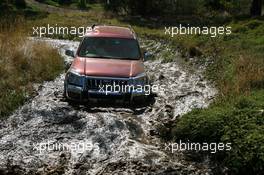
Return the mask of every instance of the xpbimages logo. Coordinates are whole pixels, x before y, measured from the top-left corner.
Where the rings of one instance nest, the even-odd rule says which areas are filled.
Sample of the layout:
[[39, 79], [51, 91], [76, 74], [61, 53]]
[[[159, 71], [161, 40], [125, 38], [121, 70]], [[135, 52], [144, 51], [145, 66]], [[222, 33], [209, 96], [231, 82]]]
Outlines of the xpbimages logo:
[[[106, 95], [108, 95], [112, 93], [128, 93], [132, 92], [139, 93], [146, 95], [150, 95], [153, 92], [155, 92], [155, 89], [159, 89], [159, 87], [158, 86], [144, 85], [121, 85], [113, 83], [113, 85], [99, 85], [99, 92], [104, 93]], [[165, 87], [162, 87], [160, 88], [164, 90]]]
[[198, 27], [190, 26], [189, 24], [185, 26], [184, 27], [181, 23], [179, 26], [167, 27], [165, 27], [165, 35], [169, 35], [172, 37], [176, 36], [177, 35], [208, 35], [213, 38], [218, 36], [219, 35], [228, 35], [232, 34], [232, 28], [229, 26], [225, 26], [213, 27], [215, 26], [207, 27], [208, 26]]
[[75, 141], [67, 142], [62, 142], [52, 141], [48, 140], [47, 142], [35, 143], [33, 143], [33, 150], [38, 152], [40, 154], [47, 152], [56, 151], [68, 151], [74, 153], [82, 153], [86, 151], [99, 151], [99, 145], [98, 143], [94, 143], [90, 141], [86, 140]]
[[171, 151], [169, 152], [174, 153], [178, 151], [208, 151], [213, 154], [219, 151], [229, 151], [233, 148], [231, 148], [231, 143], [205, 143], [207, 142], [201, 143], [183, 142], [181, 140], [177, 143], [165, 143], [164, 148], [167, 151]]
[[92, 31], [94, 32], [98, 32], [96, 28], [94, 30], [92, 27], [88, 26], [86, 27], [82, 26], [78, 27], [72, 26], [71, 27], [65, 26], [59, 26], [56, 24], [53, 26], [49, 24], [46, 25], [48, 26], [40, 26], [32, 27], [33, 32], [33, 36], [42, 37], [49, 37], [53, 35], [70, 35], [82, 37], [87, 33]]

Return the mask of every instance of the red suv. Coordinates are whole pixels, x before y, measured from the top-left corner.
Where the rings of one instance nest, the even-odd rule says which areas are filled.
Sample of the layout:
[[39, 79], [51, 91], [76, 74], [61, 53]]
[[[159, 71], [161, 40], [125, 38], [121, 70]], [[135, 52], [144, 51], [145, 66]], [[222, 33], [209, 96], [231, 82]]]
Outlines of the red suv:
[[81, 42], [81, 43], [75, 55], [73, 51], [67, 50], [66, 55], [71, 56], [75, 58], [71, 66], [66, 74], [64, 85], [64, 94], [67, 99], [78, 101], [86, 101], [93, 98], [97, 99], [102, 98], [122, 99], [132, 101], [138, 97], [145, 97], [150, 94], [149, 79], [145, 72], [143, 62], [149, 54], [142, 54], [139, 45], [135, 32], [131, 28], [112, 26], [93, 26], [91, 31], [86, 34]]

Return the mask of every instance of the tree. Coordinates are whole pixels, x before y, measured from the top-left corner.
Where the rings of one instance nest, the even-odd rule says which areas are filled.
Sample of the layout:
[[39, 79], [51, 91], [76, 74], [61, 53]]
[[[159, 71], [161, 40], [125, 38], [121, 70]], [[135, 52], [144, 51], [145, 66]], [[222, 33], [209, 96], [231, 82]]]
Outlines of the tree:
[[58, 3], [62, 5], [68, 5], [72, 3], [72, 1], [70, 0], [58, 0]]
[[26, 3], [25, 0], [15, 0], [15, 3], [16, 7], [21, 8], [25, 8], [26, 7]]
[[251, 15], [254, 16], [261, 16], [262, 14], [262, 0], [253, 0], [251, 5], [251, 9], [250, 12], [251, 10]]
[[80, 9], [86, 9], [87, 5], [86, 4], [86, 0], [79, 0], [79, 1], [78, 5]]

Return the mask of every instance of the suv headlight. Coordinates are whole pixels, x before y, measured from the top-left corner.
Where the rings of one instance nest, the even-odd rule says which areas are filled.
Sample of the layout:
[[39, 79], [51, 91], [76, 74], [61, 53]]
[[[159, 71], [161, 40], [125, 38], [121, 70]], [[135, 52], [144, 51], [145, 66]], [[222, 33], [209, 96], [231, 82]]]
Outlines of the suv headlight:
[[144, 85], [148, 84], [148, 78], [146, 74], [147, 73], [142, 73], [136, 76], [137, 77], [132, 77], [131, 80], [131, 84], [136, 85], [140, 85], [144, 86]]
[[83, 86], [84, 81], [84, 77], [76, 72], [68, 72], [67, 75], [67, 81], [70, 85], [71, 84], [79, 86]]

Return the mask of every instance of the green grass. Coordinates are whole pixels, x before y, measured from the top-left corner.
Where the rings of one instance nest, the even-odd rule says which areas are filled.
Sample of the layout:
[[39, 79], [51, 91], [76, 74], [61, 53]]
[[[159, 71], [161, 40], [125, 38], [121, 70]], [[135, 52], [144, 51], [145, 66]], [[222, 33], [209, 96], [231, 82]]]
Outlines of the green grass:
[[41, 3], [42, 3], [53, 6], [58, 7], [60, 6], [59, 1], [60, 0], [35, 0], [37, 1]]
[[231, 143], [232, 147], [231, 151], [219, 152], [215, 154], [211, 154], [207, 152], [202, 153], [202, 155], [209, 155], [211, 159], [216, 161], [220, 169], [225, 166], [229, 168], [229, 173], [235, 174], [239, 174], [247, 172], [247, 174], [258, 174], [264, 171], [264, 149], [263, 145], [264, 141], [264, 90], [260, 90], [254, 92], [247, 96], [241, 96], [234, 99], [228, 103], [214, 104], [207, 109], [197, 109], [185, 115], [177, 122], [175, 124], [170, 133], [163, 133], [164, 138], [171, 136], [174, 141], [182, 140], [196, 143], [197, 142], [201, 143], [205, 142], [210, 143], [217, 143], [221, 142], [226, 143]]
[[25, 7], [18, 7], [13, 3], [16, 1], [6, 1], [9, 3], [5, 4], [1, 4], [0, 7], [0, 20], [4, 19], [15, 18], [21, 18], [22, 16], [26, 18], [33, 19], [37, 19], [41, 18], [46, 17], [47, 13], [40, 10], [39, 7], [38, 7], [34, 5], [28, 4], [27, 3]]
[[43, 2], [49, 5], [56, 6], [58, 7], [59, 5], [57, 1], [51, 0], [46, 0]]
[[[229, 36], [221, 36], [213, 39], [205, 36], [187, 36], [175, 39], [184, 50], [188, 52], [192, 48], [198, 48], [206, 56], [211, 56], [210, 63], [207, 69], [206, 74], [207, 78], [215, 84], [219, 92], [218, 97], [213, 104], [207, 109], [197, 109], [183, 116], [172, 124], [171, 132], [162, 134], [164, 139], [180, 140], [187, 140], [190, 142], [232, 142], [232, 150], [228, 152], [213, 154], [205, 154], [210, 156], [211, 160], [215, 160], [220, 168], [228, 167], [230, 174], [237, 174], [245, 173], [250, 174], [259, 174], [263, 172], [264, 158], [264, 150], [263, 146], [264, 140], [264, 112], [263, 114], [264, 106], [264, 42], [263, 38], [264, 30], [264, 22], [262, 17], [258, 19], [252, 19], [234, 20], [226, 25], [232, 26], [233, 35]], [[198, 58], [197, 62], [201, 62], [206, 61]]]
[[[39, 1], [39, 2], [53, 6], [57, 7], [66, 8], [75, 9], [79, 9], [79, 5], [78, 2], [80, 1], [76, 0], [72, 0], [72, 2], [67, 4], [61, 4], [60, 5], [59, 0], [43, 0]], [[97, 3], [88, 3], [87, 1], [87, 4], [84, 10], [88, 10], [91, 9], [99, 11], [103, 11], [104, 9], [102, 5], [103, 4]]]
[[[56, 77], [63, 71], [64, 67], [63, 58], [61, 57], [56, 49], [44, 43], [31, 43], [28, 41], [24, 32], [22, 23], [18, 25], [14, 25], [15, 21], [8, 28], [7, 23], [0, 23], [1, 28], [0, 37], [0, 63], [1, 61], [0, 70], [1, 75], [0, 86], [0, 113], [1, 119], [9, 115], [16, 109], [21, 105], [30, 97], [34, 94], [33, 83], [41, 83], [44, 81], [48, 81], [52, 80]], [[6, 25], [6, 28], [2, 27]]]

